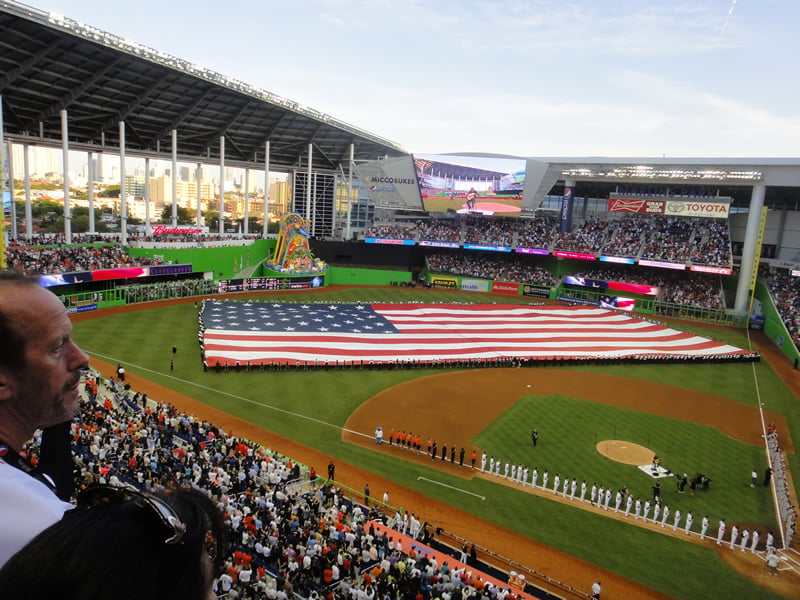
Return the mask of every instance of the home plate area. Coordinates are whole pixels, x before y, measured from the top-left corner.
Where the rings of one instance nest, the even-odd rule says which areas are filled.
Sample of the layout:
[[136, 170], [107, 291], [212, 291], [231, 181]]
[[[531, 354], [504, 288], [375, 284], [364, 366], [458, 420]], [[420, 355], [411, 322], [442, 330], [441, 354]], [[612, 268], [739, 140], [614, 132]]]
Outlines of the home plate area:
[[670, 477], [674, 475], [672, 472], [660, 465], [648, 464], [643, 465], [639, 465], [638, 468], [653, 478], [659, 479], [660, 478]]

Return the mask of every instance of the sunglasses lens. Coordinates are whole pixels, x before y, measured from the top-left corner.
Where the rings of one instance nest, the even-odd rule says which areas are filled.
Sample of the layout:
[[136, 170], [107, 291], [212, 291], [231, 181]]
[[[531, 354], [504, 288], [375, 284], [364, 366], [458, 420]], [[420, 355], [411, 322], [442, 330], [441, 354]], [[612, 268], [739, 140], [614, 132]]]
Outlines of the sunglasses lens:
[[163, 542], [167, 544], [176, 544], [180, 542], [186, 530], [185, 526], [171, 506], [161, 499], [138, 491], [134, 489], [105, 486], [97, 486], [85, 489], [78, 497], [77, 502], [79, 508], [91, 508], [103, 504], [121, 504], [131, 501], [144, 508], [156, 516], [159, 520], [171, 533]]

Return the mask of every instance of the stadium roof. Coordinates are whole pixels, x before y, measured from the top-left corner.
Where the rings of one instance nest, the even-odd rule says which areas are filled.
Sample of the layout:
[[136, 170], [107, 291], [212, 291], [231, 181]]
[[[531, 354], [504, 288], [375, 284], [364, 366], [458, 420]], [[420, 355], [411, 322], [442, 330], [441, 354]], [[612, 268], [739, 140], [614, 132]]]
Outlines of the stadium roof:
[[270, 141], [270, 169], [306, 166], [309, 143], [313, 145], [312, 164], [316, 170], [335, 170], [349, 163], [351, 142], [355, 146], [355, 160], [373, 160], [385, 156], [400, 156], [408, 154], [401, 146], [315, 110], [196, 65], [51, 12], [47, 13], [20, 3], [0, 0], [0, 95], [2, 99], [4, 134], [14, 142], [61, 146], [61, 110], [68, 110], [70, 149], [117, 151], [119, 147], [119, 121], [125, 121], [125, 150], [133, 155], [171, 157], [171, 131], [176, 128], [178, 156], [181, 161], [219, 161], [221, 135], [225, 137], [225, 164], [232, 166], [264, 166], [265, 142]]

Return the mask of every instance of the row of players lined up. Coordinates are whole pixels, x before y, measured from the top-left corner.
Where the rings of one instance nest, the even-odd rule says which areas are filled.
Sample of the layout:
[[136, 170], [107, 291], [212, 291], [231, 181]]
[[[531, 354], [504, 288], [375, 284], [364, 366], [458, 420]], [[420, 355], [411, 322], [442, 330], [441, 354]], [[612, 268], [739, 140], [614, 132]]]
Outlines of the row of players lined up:
[[653, 364], [744, 362], [759, 361], [760, 355], [757, 351], [745, 354], [736, 354], [713, 356], [675, 355], [637, 355], [621, 357], [610, 356], [590, 357], [573, 357], [569, 356], [549, 357], [510, 357], [467, 359], [397, 360], [384, 362], [366, 361], [322, 361], [317, 363], [310, 361], [299, 361], [295, 363], [280, 362], [241, 363], [237, 361], [216, 361], [213, 366], [209, 366], [208, 362], [203, 356], [203, 367], [205, 371], [212, 370], [218, 373], [260, 371], [276, 371], [351, 370], [355, 369], [382, 370], [397, 370], [442, 368], [443, 369], [532, 367], [543, 366], [565, 366], [587, 364], [632, 364], [642, 362]]
[[[531, 472], [527, 466], [497, 459], [483, 451], [480, 458], [480, 471], [526, 487], [530, 484], [532, 490], [540, 489], [573, 502], [577, 499], [581, 503], [587, 502], [592, 506], [639, 520], [645, 523], [660, 524], [661, 528], [668, 528], [672, 514], [671, 526], [673, 531], [683, 530], [688, 536], [693, 534], [694, 517], [691, 511], [682, 512], [678, 507], [673, 512], [668, 504], [662, 504], [660, 482], [656, 481], [653, 487], [654, 497], [652, 501], [648, 498], [643, 499], [630, 494], [625, 486], [614, 492], [612, 488], [592, 483], [591, 488], [584, 479], [579, 485], [577, 478], [562, 477], [559, 473], [554, 474], [550, 488], [550, 475], [547, 469], [540, 472], [535, 466]], [[738, 542], [741, 551], [749, 548], [752, 553], [757, 553], [761, 533], [757, 530], [750, 532], [733, 525], [728, 543], [732, 550]], [[395, 435], [393, 428], [388, 434], [389, 445], [420, 454], [422, 453], [422, 438], [417, 434], [401, 431]], [[448, 446], [444, 443], [439, 454], [436, 440], [428, 439], [426, 453], [433, 460], [439, 459], [463, 466], [466, 450], [461, 446], [456, 462], [456, 446], [450, 446], [448, 460]], [[704, 515], [700, 524], [699, 536], [701, 541], [705, 540], [710, 521], [708, 516]], [[764, 545], [768, 555], [775, 551], [773, 533], [768, 531]], [[717, 533], [717, 544], [722, 545], [726, 528], [725, 520], [720, 518]], [[474, 449], [470, 451], [470, 467], [476, 469], [477, 453]], [[376, 443], [381, 444], [384, 436], [382, 428], [378, 427], [375, 433]], [[686, 484], [686, 476], [676, 479], [681, 494]]]

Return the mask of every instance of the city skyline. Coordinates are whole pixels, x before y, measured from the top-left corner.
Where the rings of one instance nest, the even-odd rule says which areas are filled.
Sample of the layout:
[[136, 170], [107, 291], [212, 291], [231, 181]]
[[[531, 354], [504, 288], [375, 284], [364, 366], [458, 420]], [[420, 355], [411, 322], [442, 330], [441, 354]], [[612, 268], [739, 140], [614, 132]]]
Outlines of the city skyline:
[[[63, 174], [63, 150], [54, 148], [30, 146], [28, 158], [29, 176], [43, 179], [50, 173]], [[112, 151], [104, 153], [93, 153], [93, 159], [104, 167], [95, 169], [95, 179], [98, 183], [119, 184], [121, 163], [119, 155]], [[86, 152], [70, 150], [68, 159], [70, 183], [83, 187], [88, 177], [88, 156]], [[24, 146], [20, 144], [11, 144], [12, 169], [15, 180], [22, 180], [24, 176]], [[125, 160], [126, 177], [139, 175], [144, 177], [145, 169], [145, 158], [128, 155]], [[225, 166], [226, 189], [233, 189], [228, 184], [244, 187], [245, 168]], [[177, 165], [178, 181], [194, 182], [197, 163], [178, 160]], [[264, 193], [264, 173], [263, 169], [249, 169], [248, 184], [251, 192]], [[211, 162], [203, 163], [201, 182], [219, 184], [219, 166]], [[172, 169], [172, 161], [151, 159], [150, 164], [151, 177], [159, 177], [170, 173]], [[270, 182], [285, 181], [288, 176], [285, 172], [270, 170]]]
[[31, 0], [30, 5], [65, 16], [213, 70], [323, 112], [398, 143], [415, 153], [489, 152], [525, 156], [632, 156], [796, 157], [800, 128], [794, 60], [800, 45], [791, 25], [800, 18], [800, 4], [787, 0], [617, 0], [612, 3], [543, 0], [486, 2], [444, 0], [438, 4], [403, 0], [391, 3], [350, 0], [293, 2], [229, 0], [224, 11], [207, 2], [196, 3], [190, 12], [183, 5], [145, 0], [111, 6], [98, 0]]

